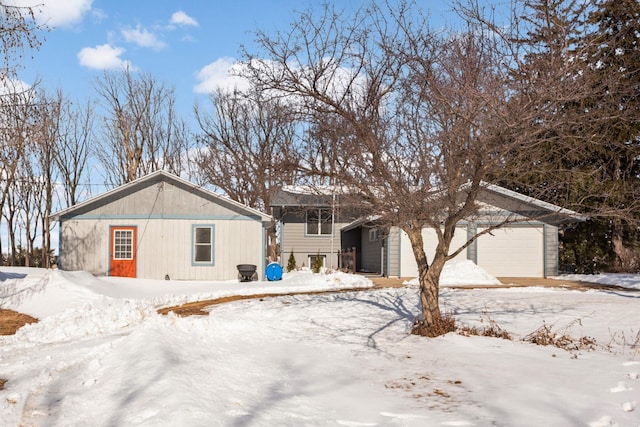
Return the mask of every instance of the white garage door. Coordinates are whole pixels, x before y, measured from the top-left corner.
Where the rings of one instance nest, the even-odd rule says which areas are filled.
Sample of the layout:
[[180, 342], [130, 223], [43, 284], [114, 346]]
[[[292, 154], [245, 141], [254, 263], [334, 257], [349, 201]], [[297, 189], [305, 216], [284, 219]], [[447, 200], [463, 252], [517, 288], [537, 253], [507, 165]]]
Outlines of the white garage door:
[[[418, 273], [417, 264], [415, 260], [408, 235], [403, 231], [401, 231], [400, 238], [401, 245], [400, 248], [400, 277], [417, 277]], [[429, 263], [433, 260], [437, 243], [437, 236], [434, 229], [429, 228], [424, 228], [422, 234], [426, 257]], [[450, 247], [450, 252], [454, 251], [466, 243], [467, 239], [467, 226], [462, 227], [457, 227]], [[453, 259], [467, 259], [467, 251], [465, 249]]]
[[[532, 226], [522, 227], [512, 226], [498, 229], [491, 232], [492, 235], [487, 234], [480, 237], [477, 242], [477, 264], [495, 277], [544, 277], [544, 231], [542, 226]], [[479, 228], [478, 233], [483, 229]]]

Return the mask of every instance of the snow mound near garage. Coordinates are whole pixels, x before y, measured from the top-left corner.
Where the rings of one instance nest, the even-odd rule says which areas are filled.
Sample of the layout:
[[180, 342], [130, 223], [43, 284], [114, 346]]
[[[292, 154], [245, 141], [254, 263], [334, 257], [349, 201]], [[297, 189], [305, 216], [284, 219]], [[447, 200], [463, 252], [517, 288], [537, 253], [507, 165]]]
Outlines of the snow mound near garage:
[[[477, 265], [473, 261], [467, 260], [453, 260], [446, 263], [440, 277], [440, 286], [445, 286], [450, 287], [454, 286], [475, 285], [482, 285], [489, 286], [502, 284], [499, 280]], [[418, 285], [418, 279], [416, 278], [404, 282], [405, 285]]]

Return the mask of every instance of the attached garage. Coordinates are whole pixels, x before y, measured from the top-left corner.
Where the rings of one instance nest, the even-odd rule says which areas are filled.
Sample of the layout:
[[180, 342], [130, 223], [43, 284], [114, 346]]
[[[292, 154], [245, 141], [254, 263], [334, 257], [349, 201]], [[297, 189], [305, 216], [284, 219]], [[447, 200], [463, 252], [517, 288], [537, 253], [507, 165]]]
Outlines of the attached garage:
[[[400, 234], [400, 268], [402, 277], [418, 277], [418, 270], [409, 239], [406, 233], [402, 231]], [[437, 245], [437, 236], [433, 229], [424, 228], [422, 234], [425, 250], [428, 260], [432, 260], [435, 253], [435, 249]], [[467, 227], [458, 226], [456, 229], [451, 247], [457, 248], [463, 245], [467, 240]], [[453, 259], [467, 259], [467, 251], [464, 250]]]
[[[544, 238], [544, 225], [512, 225], [497, 229], [479, 237], [477, 243], [477, 257], [476, 264], [495, 277], [545, 277]], [[478, 228], [478, 232], [482, 232], [486, 228]]]
[[[470, 259], [494, 277], [544, 277], [558, 275], [558, 227], [561, 223], [581, 221], [586, 219], [575, 212], [521, 194], [492, 184], [485, 184], [478, 196], [478, 210], [474, 215], [459, 222], [450, 247], [451, 254], [469, 242], [467, 246], [454, 259]], [[415, 277], [419, 274], [408, 235], [397, 226], [392, 226], [385, 233], [384, 252], [386, 256], [384, 274], [393, 277]], [[426, 227], [422, 233], [425, 253], [429, 262], [433, 259], [437, 242], [436, 232], [432, 229]], [[374, 227], [376, 223], [369, 223], [368, 227]]]

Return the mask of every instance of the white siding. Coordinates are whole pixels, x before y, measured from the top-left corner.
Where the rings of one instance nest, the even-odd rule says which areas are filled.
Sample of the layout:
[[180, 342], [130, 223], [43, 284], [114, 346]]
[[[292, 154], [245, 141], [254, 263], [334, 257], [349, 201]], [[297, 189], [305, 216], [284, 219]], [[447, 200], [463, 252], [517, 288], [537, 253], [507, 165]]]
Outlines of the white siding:
[[59, 260], [61, 269], [68, 270], [85, 270], [97, 275], [106, 275], [109, 263], [109, 224], [103, 221], [90, 221], [68, 220], [62, 222]]
[[[146, 220], [107, 219], [103, 220], [64, 220], [62, 228], [61, 268], [67, 270], [85, 270], [97, 275], [107, 275], [109, 262], [109, 227], [118, 225], [137, 226], [137, 259], [136, 271], [137, 277], [153, 279], [164, 279], [166, 275], [175, 280], [229, 280], [237, 278], [236, 264], [255, 264], [258, 269], [259, 278], [263, 277], [264, 262], [263, 255], [263, 230], [260, 222], [251, 220], [226, 220], [152, 219]], [[214, 265], [203, 266], [193, 265], [192, 258], [192, 241], [193, 225], [214, 225]]]
[[[477, 244], [477, 264], [495, 277], [544, 277], [544, 231], [542, 225], [538, 226], [529, 225], [527, 226], [506, 226], [491, 232], [492, 235], [487, 234], [479, 237]], [[483, 230], [479, 226], [478, 233]]]

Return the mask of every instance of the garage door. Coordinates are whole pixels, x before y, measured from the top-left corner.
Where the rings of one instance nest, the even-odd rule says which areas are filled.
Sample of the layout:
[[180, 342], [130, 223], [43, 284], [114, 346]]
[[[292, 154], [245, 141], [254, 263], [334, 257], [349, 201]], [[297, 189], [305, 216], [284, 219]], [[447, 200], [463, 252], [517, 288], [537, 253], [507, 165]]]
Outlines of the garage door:
[[[401, 231], [400, 240], [401, 245], [400, 250], [400, 277], [418, 277], [418, 269], [408, 236], [404, 231]], [[437, 243], [437, 236], [434, 230], [430, 228], [424, 228], [422, 234], [426, 257], [429, 263], [433, 260]], [[466, 243], [467, 239], [467, 226], [462, 227], [456, 227], [450, 248], [450, 252], [454, 251]], [[467, 259], [467, 250], [464, 250], [453, 259]]]
[[[477, 242], [477, 264], [495, 277], [544, 277], [544, 230], [542, 226], [530, 226], [522, 227], [512, 226], [498, 229], [491, 232], [492, 235], [487, 234], [480, 237]], [[478, 228], [478, 233], [483, 229]]]

